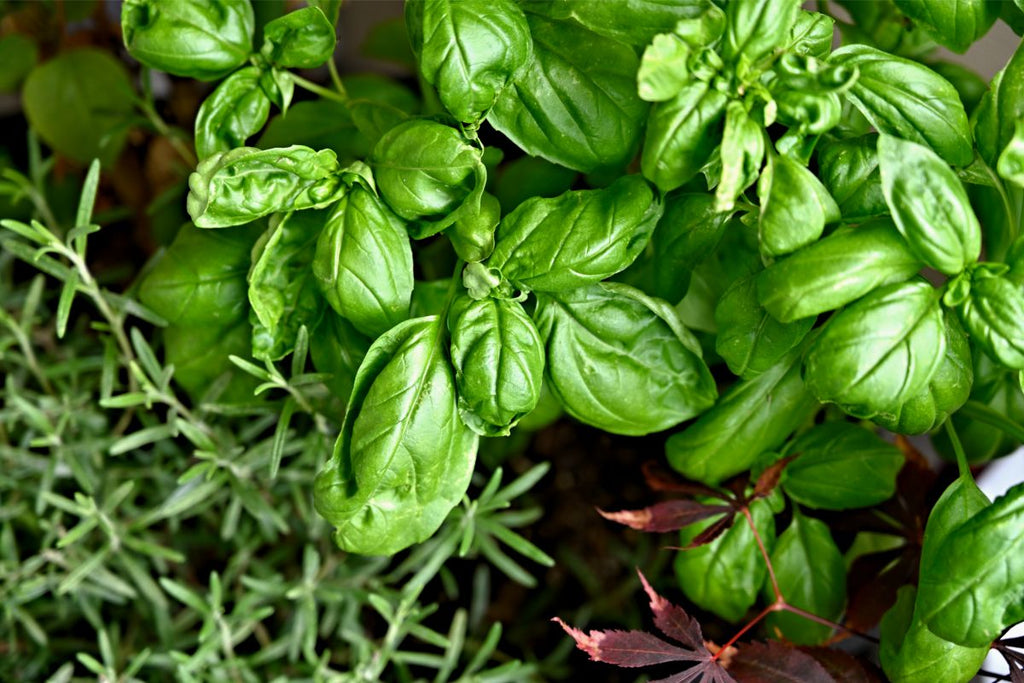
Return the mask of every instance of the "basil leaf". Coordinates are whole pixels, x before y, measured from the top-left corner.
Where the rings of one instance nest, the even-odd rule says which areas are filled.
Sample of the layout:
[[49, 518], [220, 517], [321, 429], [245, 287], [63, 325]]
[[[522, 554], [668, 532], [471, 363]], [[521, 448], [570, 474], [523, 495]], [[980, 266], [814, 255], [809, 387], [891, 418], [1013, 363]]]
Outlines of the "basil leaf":
[[[666, 443], [666, 456], [671, 466], [688, 478], [713, 485], [750, 468], [761, 454], [776, 448], [797, 428], [812, 417], [819, 404], [805, 387], [801, 377], [799, 352], [795, 351], [756, 378], [735, 382], [714, 406], [683, 431], [670, 436]], [[765, 404], [770, 401], [773, 410], [765, 410]]]
[[197, 227], [216, 228], [242, 224], [279, 211], [323, 208], [334, 202], [345, 191], [335, 153], [330, 150], [315, 151], [300, 145], [285, 148], [264, 150], [242, 147], [214, 155], [200, 162], [195, 172], [190, 175], [187, 208]]
[[893, 0], [899, 10], [927, 32], [937, 41], [954, 52], [963, 53], [979, 38], [988, 32], [998, 15], [998, 4], [985, 0]]
[[945, 352], [935, 374], [924, 389], [901, 405], [891, 414], [874, 416], [873, 421], [891, 431], [900, 434], [922, 434], [938, 427], [967, 401], [972, 387], [974, 376], [970, 347], [966, 336], [956, 318], [946, 314], [945, 319], [945, 333], [946, 339]]
[[612, 3], [583, 0], [552, 0], [544, 1], [530, 0], [528, 5], [529, 11], [539, 13], [552, 19], [575, 21], [596, 34], [637, 47], [642, 47], [650, 43], [656, 34], [670, 32], [679, 22], [697, 19], [710, 10], [716, 9], [710, 0], [622, 0]]
[[451, 359], [455, 369], [460, 413], [464, 422], [477, 433], [486, 436], [507, 435], [520, 419], [535, 408], [538, 403], [543, 376], [545, 357], [544, 345], [535, 325], [516, 300], [487, 298], [475, 301], [467, 296], [459, 296], [452, 304], [448, 317], [448, 325], [451, 335]]
[[1016, 125], [1014, 137], [1009, 142], [1000, 155], [997, 164], [998, 173], [1005, 179], [1024, 188], [1024, 118], [1020, 118]]
[[[831, 621], [838, 620], [843, 611], [846, 594], [846, 570], [844, 561], [827, 526], [821, 521], [805, 516], [795, 508], [790, 526], [778, 537], [770, 556], [779, 588], [787, 603]], [[765, 619], [769, 629], [779, 629], [786, 639], [796, 644], [811, 645], [823, 643], [832, 633], [832, 627], [810, 621], [790, 612], [774, 612]], [[767, 600], [774, 600], [772, 586], [766, 582], [762, 593]], [[814, 567], [814, 571], [808, 571], [808, 567]]]
[[671, 99], [683, 88], [690, 79], [688, 64], [691, 53], [689, 45], [675, 33], [657, 34], [643, 52], [637, 75], [638, 93], [641, 99], [651, 102], [657, 102]]
[[981, 248], [981, 227], [971, 208], [966, 192], [956, 175], [934, 152], [924, 146], [882, 134], [878, 141], [878, 153], [883, 193], [897, 227], [915, 253], [928, 265], [948, 275], [958, 274], [979, 257]]
[[401, 217], [410, 220], [426, 216], [446, 215], [455, 210], [473, 190], [475, 178], [474, 171], [480, 164], [480, 151], [467, 142], [458, 131], [446, 125], [426, 120], [409, 120], [396, 126], [383, 135], [376, 145], [369, 161], [380, 193], [392, 210]]
[[974, 130], [979, 155], [992, 168], [996, 168], [999, 156], [1013, 138], [1017, 121], [1024, 117], [1024, 46], [1018, 46], [1005, 68], [998, 72], [991, 82], [988, 93], [982, 98], [975, 115]]
[[0, 62], [3, 66], [0, 70], [0, 93], [12, 93], [16, 91], [22, 81], [34, 67], [38, 59], [38, 49], [33, 41], [26, 36], [16, 33], [11, 33], [0, 38]]
[[174, 365], [174, 382], [187, 392], [197, 403], [210, 400], [206, 395], [212, 386], [218, 385], [225, 374], [230, 372], [230, 379], [214, 400], [220, 404], [254, 402], [255, 383], [252, 377], [235, 368], [228, 360], [229, 354], [246, 357], [250, 354], [252, 329], [245, 317], [225, 326], [210, 325], [173, 324], [163, 329], [164, 361], [167, 366]]
[[787, 50], [796, 54], [813, 57], [820, 60], [826, 60], [832, 50], [835, 20], [826, 14], [802, 10], [797, 13], [796, 21], [791, 28]]
[[323, 228], [327, 217], [325, 211], [297, 211], [286, 214], [278, 221], [272, 220], [270, 228], [254, 249], [254, 262], [250, 272], [248, 296], [252, 309], [250, 318], [253, 323], [253, 356], [262, 360], [279, 360], [292, 351], [299, 328], [304, 325], [310, 330], [315, 329], [323, 312], [324, 302], [317, 289], [311, 266], [318, 236]]
[[[742, 515], [737, 515], [731, 527], [720, 536], [708, 544], [690, 548], [677, 553], [674, 566], [679, 585], [688, 599], [702, 609], [707, 610], [732, 623], [740, 621], [757, 600], [761, 586], [767, 575], [767, 568], [749, 523]], [[766, 500], [756, 500], [749, 506], [750, 513], [766, 551], [771, 553], [775, 540], [774, 514]], [[680, 547], [686, 548], [697, 535], [716, 521], [711, 519], [683, 527], [680, 533]]]
[[206, 81], [219, 79], [245, 63], [252, 53], [252, 37], [254, 30], [254, 14], [249, 0], [176, 0], [172, 2], [157, 0], [126, 0], [121, 10], [121, 21], [124, 44], [132, 56], [146, 66], [175, 75]]
[[571, 22], [553, 22], [531, 13], [528, 18], [533, 44], [533, 58], [523, 73], [504, 89], [487, 118], [494, 127], [527, 153], [583, 172], [624, 167], [635, 154], [647, 106], [636, 94], [636, 75], [639, 59], [629, 46], [599, 36]]
[[1020, 532], [1024, 517], [1024, 484], [1020, 484], [947, 534], [927, 565], [922, 564], [918, 600], [920, 617], [931, 631], [942, 638], [967, 647], [988, 647], [1007, 626], [1019, 621], [1021, 614], [1019, 602], [1024, 592], [1024, 536]]
[[548, 383], [570, 415], [586, 423], [616, 434], [640, 435], [663, 430], [698, 414], [713, 405], [716, 394], [715, 383], [700, 356], [696, 342], [678, 321], [670, 308], [625, 285], [595, 284], [588, 287], [557, 294], [539, 294], [535, 318], [548, 356], [547, 375]]
[[726, 30], [721, 49], [722, 56], [725, 60], [740, 64], [746, 63], [753, 64], [776, 48], [784, 44], [796, 22], [800, 11], [800, 0], [737, 0], [726, 4]]
[[840, 217], [839, 208], [826, 189], [814, 174], [795, 160], [785, 155], [769, 155], [769, 159], [758, 183], [758, 194], [761, 200], [761, 207], [759, 219], [759, 239], [762, 252], [772, 256], [784, 255], [818, 240], [823, 232], [825, 224], [837, 221]]
[[530, 61], [533, 45], [526, 16], [513, 0], [415, 0], [405, 4], [405, 20], [420, 72], [428, 83], [436, 87], [442, 104], [457, 120], [475, 124], [489, 111], [504, 88]]
[[686, 295], [692, 271], [715, 251], [725, 232], [729, 213], [716, 211], [714, 196], [704, 193], [670, 195], [666, 200], [664, 214], [658, 222], [650, 242], [653, 259], [653, 294], [670, 302], [678, 302]]
[[138, 294], [140, 302], [171, 324], [193, 327], [226, 327], [244, 318], [247, 307], [246, 286], [246, 275], [250, 267], [250, 253], [256, 234], [247, 228], [214, 232], [200, 230], [186, 223], [179, 231], [173, 242], [142, 281]]
[[784, 468], [780, 484], [787, 495], [795, 501], [811, 508], [838, 510], [872, 506], [888, 499], [895, 493], [897, 476], [904, 463], [904, 456], [898, 448], [878, 437], [874, 432], [844, 421], [832, 421], [818, 425], [796, 439], [787, 450], [797, 456]]
[[355, 377], [359, 367], [371, 344], [371, 340], [359, 333], [353, 325], [344, 318], [326, 310], [319, 323], [311, 334], [309, 351], [313, 366], [317, 372], [331, 375], [323, 381], [332, 394], [343, 401], [347, 401], [352, 392]]
[[249, 137], [260, 131], [267, 120], [270, 110], [270, 100], [260, 87], [261, 71], [258, 67], [246, 67], [235, 72], [226, 79], [205, 99], [200, 107], [195, 124], [195, 145], [198, 156], [203, 159], [217, 152], [226, 152], [234, 148], [244, 146]]
[[897, 601], [884, 615], [880, 624], [880, 635], [879, 660], [888, 679], [894, 683], [931, 683], [936, 680], [965, 683], [972, 680], [982, 665], [989, 651], [989, 647], [966, 648], [941, 638], [932, 633], [915, 615], [915, 606], [917, 591], [914, 586], [909, 585], [899, 588]]
[[837, 204], [844, 219], [868, 218], [888, 213], [888, 209], [882, 189], [877, 150], [877, 134], [870, 134], [851, 139], [823, 142], [818, 146], [818, 177]]
[[899, 406], [924, 388], [937, 371], [945, 349], [945, 337], [943, 319], [936, 292], [926, 280], [916, 280], [889, 285], [870, 293], [833, 316], [808, 351], [805, 363], [805, 377], [808, 387], [822, 402], [835, 403], [850, 415], [863, 418], [894, 415]]
[[966, 113], [955, 89], [950, 83], [928, 68], [916, 62], [889, 54], [865, 45], [849, 45], [834, 51], [829, 60], [833, 64], [858, 68], [860, 76], [845, 95], [878, 131], [929, 146], [948, 163], [955, 166], [965, 166], [973, 160], [972, 137]]
[[722, 120], [728, 99], [725, 94], [711, 88], [708, 83], [697, 81], [685, 86], [672, 100], [653, 104], [648, 120], [641, 160], [643, 175], [649, 179], [662, 191], [667, 192], [680, 187], [693, 178], [708, 161], [721, 138]]
[[940, 550], [945, 540], [961, 525], [965, 523], [990, 505], [989, 499], [978, 487], [972, 478], [960, 477], [949, 485], [934, 506], [928, 518], [922, 544], [921, 561], [922, 566], [931, 566], [936, 562], [941, 561]]
[[503, 276], [518, 287], [539, 291], [559, 291], [575, 289], [604, 279], [624, 269], [632, 263], [647, 244], [663, 209], [648, 184], [639, 175], [623, 176], [605, 189], [570, 191], [554, 198], [533, 198], [522, 203], [502, 220], [497, 232], [495, 247], [486, 265], [500, 270]]
[[758, 303], [755, 276], [751, 275], [738, 280], [723, 294], [715, 310], [715, 320], [718, 330], [715, 346], [716, 352], [725, 360], [733, 374], [749, 379], [769, 370], [803, 340], [814, 324], [814, 319], [810, 317], [790, 323], [779, 323]]
[[263, 28], [264, 40], [260, 52], [270, 63], [282, 68], [300, 68], [309, 69], [319, 67], [330, 59], [335, 49], [336, 41], [335, 27], [320, 8], [310, 6], [293, 11], [269, 22]]
[[1024, 369], [1024, 291], [1019, 284], [1004, 276], [977, 277], [971, 282], [969, 295], [957, 309], [966, 330], [980, 347], [994, 359], [1009, 368]]
[[330, 211], [317, 241], [311, 269], [321, 292], [334, 311], [350, 321], [358, 331], [370, 337], [376, 337], [408, 317], [414, 282], [412, 252], [405, 224], [372, 192], [357, 182]]
[[443, 349], [444, 324], [435, 317], [406, 320], [374, 341], [357, 373], [349, 407], [331, 459], [314, 480], [314, 503], [318, 512], [336, 527], [334, 538], [341, 550], [364, 555], [391, 555], [429, 538], [463, 497], [470, 483], [477, 447], [477, 436], [459, 421], [453, 373]]
[[504, 164], [496, 178], [493, 190], [499, 201], [503, 212], [508, 213], [528, 199], [535, 197], [555, 197], [570, 189], [578, 175], [577, 172], [535, 157], [524, 156]]
[[318, 99], [293, 103], [286, 116], [277, 115], [273, 117], [255, 144], [263, 149], [293, 145], [301, 145], [315, 149], [329, 148], [335, 151], [343, 163], [368, 156], [373, 146], [357, 129], [347, 106], [334, 100]]
[[495, 244], [495, 229], [499, 222], [501, 213], [500, 203], [495, 196], [486, 192], [482, 194], [479, 206], [467, 207], [445, 232], [459, 258], [468, 263], [484, 261], [493, 251]]
[[765, 153], [764, 133], [762, 127], [750, 117], [742, 103], [734, 101], [727, 106], [725, 124], [720, 153], [722, 165], [721, 177], [716, 190], [715, 208], [720, 211], [729, 211], [733, 209], [737, 197], [757, 180]]
[[919, 271], [922, 265], [911, 252], [906, 243], [889, 220], [879, 220], [857, 226], [845, 226], [836, 230], [830, 235], [771, 265], [758, 276], [758, 295], [761, 303], [778, 321], [789, 322], [838, 308], [883, 285], [906, 279]]

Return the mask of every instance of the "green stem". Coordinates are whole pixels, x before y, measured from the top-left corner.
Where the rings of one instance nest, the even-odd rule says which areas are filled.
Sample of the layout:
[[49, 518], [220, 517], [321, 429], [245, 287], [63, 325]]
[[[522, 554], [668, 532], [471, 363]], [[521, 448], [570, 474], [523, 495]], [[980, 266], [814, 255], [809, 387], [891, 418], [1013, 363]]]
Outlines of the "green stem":
[[338, 93], [348, 101], [349, 97], [341, 79], [334, 60], [333, 57], [328, 61], [328, 69], [334, 86]]
[[1018, 441], [1024, 442], [1024, 428], [986, 405], [975, 401], [968, 401], [958, 412], [970, 419], [987, 424], [998, 429]]
[[1019, 224], [1020, 220], [1012, 206], [1004, 184], [999, 176], [984, 161], [979, 159], [982, 164], [986, 173], [992, 181], [1001, 198], [1008, 223], [1011, 229], [1009, 244], [1013, 243], [1017, 237], [1019, 232]]
[[973, 480], [964, 450], [950, 418], [945, 421], [945, 427], [955, 453], [960, 477], [964, 482]]
[[440, 314], [439, 318], [442, 322], [442, 328], [445, 328], [443, 323], [446, 319], [461, 282], [461, 271], [466, 263], [461, 259], [457, 259], [453, 274], [451, 278], [444, 305]]
[[295, 84], [313, 93], [325, 98], [347, 105], [350, 103], [346, 93], [339, 93], [323, 87], [296, 74], [292, 73], [291, 76]]

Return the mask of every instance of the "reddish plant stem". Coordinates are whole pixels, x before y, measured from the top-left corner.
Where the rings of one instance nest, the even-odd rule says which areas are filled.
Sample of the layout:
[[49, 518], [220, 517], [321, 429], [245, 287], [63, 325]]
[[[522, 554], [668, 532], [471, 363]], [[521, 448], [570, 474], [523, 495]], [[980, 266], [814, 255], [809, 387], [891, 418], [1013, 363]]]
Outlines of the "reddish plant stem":
[[762, 540], [750, 513], [749, 507], [743, 506], [741, 510], [752, 532], [758, 546], [759, 550], [766, 565], [775, 598], [775, 603], [785, 603], [779, 587], [775, 574], [774, 569]]
[[877, 644], [879, 643], [879, 639], [868, 634], [849, 628], [844, 625], [824, 618], [802, 609], [783, 602], [780, 606], [780, 610], [786, 611], [790, 612], [810, 621], [834, 628]]
[[780, 610], [777, 602], [763, 609], [757, 616], [743, 627], [723, 645], [713, 657], [711, 661], [717, 661], [722, 654], [732, 646], [744, 635], [768, 615], [772, 612]]

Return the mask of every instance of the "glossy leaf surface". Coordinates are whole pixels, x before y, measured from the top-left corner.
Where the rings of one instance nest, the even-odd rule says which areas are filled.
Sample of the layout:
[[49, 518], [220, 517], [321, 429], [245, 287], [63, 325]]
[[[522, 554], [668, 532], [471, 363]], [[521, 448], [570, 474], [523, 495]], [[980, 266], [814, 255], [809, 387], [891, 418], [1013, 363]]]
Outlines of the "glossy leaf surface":
[[260, 52], [269, 62], [279, 67], [308, 69], [320, 66], [330, 59], [334, 51], [336, 42], [334, 26], [319, 8], [310, 6], [296, 10], [269, 22], [263, 28], [264, 42]]
[[270, 100], [260, 86], [261, 71], [256, 67], [246, 67], [235, 72], [226, 79], [203, 101], [196, 118], [195, 131], [196, 152], [201, 159], [218, 152], [226, 152], [234, 148], [244, 146], [249, 137], [260, 131], [267, 120], [270, 110]]

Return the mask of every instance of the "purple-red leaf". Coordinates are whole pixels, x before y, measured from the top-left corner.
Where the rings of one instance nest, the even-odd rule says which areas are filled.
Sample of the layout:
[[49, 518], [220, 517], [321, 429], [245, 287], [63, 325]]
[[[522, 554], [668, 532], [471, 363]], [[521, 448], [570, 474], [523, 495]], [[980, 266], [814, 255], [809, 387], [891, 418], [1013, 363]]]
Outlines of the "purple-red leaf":
[[777, 486], [780, 480], [782, 473], [785, 468], [799, 454], [793, 454], [777, 461], [761, 473], [757, 480], [755, 487], [754, 496], [759, 498], [768, 496]]
[[655, 491], [678, 492], [693, 496], [706, 496], [726, 501], [730, 498], [721, 491], [700, 483], [683, 479], [666, 470], [654, 461], [648, 461], [643, 464], [642, 468], [645, 480], [649, 488]]
[[801, 647], [800, 650], [814, 657], [834, 679], [836, 683], [880, 683], [884, 680], [876, 669], [851, 654], [834, 648], [820, 647]]
[[730, 667], [730, 672], [741, 683], [835, 683], [835, 680], [815, 658], [793, 647], [775, 641], [766, 643], [753, 643], [741, 646]]
[[644, 575], [638, 570], [638, 574], [644, 589], [649, 599], [649, 606], [654, 617], [656, 627], [667, 636], [685, 645], [689, 648], [700, 653], [710, 659], [712, 655], [705, 646], [701, 629], [699, 623], [688, 615], [682, 608], [671, 603], [654, 591]]
[[626, 510], [615, 512], [598, 511], [604, 518], [638, 530], [658, 533], [676, 531], [684, 527], [711, 517], [731, 512], [732, 508], [726, 505], [706, 505], [693, 500], [678, 499], [661, 502], [639, 510]]

